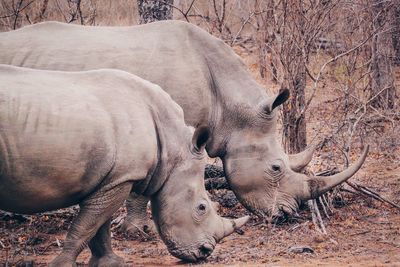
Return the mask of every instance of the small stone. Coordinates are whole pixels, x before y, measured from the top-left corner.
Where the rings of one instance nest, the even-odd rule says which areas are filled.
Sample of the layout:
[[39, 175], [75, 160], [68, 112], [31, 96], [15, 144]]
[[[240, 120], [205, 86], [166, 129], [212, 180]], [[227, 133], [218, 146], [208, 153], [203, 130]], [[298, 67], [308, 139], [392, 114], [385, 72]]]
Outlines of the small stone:
[[325, 241], [326, 239], [326, 237], [322, 235], [318, 235], [314, 237], [314, 241], [317, 243], [321, 243]]
[[311, 247], [307, 246], [292, 246], [288, 248], [288, 252], [291, 253], [295, 253], [299, 254], [300, 253], [314, 253], [314, 251]]
[[237, 228], [236, 227], [235, 232], [240, 235], [244, 235], [244, 230], [240, 229], [241, 228]]

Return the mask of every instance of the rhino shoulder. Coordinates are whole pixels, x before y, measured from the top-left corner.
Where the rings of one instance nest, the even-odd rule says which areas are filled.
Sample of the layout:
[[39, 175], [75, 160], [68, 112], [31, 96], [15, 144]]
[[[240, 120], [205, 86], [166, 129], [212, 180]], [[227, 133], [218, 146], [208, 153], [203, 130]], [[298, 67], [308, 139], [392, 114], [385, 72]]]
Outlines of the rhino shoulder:
[[168, 114], [175, 117], [175, 118], [183, 121], [184, 115], [182, 108], [175, 102], [167, 92], [163, 90], [163, 88], [156, 84], [142, 78], [136, 75], [123, 71], [116, 70], [112, 70], [117, 76], [122, 77], [128, 81], [131, 81], [142, 88], [143, 88], [140, 93], [144, 95], [144, 97], [149, 99], [149, 102], [152, 107], [155, 108], [163, 107]]
[[112, 69], [100, 69], [96, 70], [92, 70], [80, 72], [76, 72], [76, 74], [86, 77], [88, 75], [92, 75], [94, 80], [107, 80], [115, 85], [113, 90], [127, 90], [131, 93], [135, 94], [139, 98], [153, 108], [163, 107], [169, 111], [173, 111], [178, 118], [183, 118], [183, 111], [181, 107], [172, 99], [170, 95], [166, 92], [158, 85], [142, 78], [138, 76], [122, 70]]

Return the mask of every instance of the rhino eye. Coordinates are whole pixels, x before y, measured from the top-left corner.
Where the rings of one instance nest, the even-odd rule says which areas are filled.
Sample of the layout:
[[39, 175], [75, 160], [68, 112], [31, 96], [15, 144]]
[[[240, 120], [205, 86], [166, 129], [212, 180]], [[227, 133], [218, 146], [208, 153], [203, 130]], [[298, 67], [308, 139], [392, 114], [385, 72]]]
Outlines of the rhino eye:
[[203, 215], [207, 212], [207, 208], [206, 204], [202, 203], [197, 206], [197, 211], [198, 215]]
[[273, 164], [272, 166], [272, 170], [276, 172], [280, 172], [281, 170], [281, 169], [280, 165], [276, 164]]

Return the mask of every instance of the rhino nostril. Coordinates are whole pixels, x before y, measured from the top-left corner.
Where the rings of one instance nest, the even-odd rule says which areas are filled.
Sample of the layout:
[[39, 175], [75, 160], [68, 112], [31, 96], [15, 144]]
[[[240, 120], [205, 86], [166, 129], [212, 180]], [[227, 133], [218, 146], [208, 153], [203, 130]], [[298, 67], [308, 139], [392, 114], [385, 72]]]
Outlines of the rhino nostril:
[[206, 257], [210, 255], [212, 253], [213, 249], [214, 249], [212, 245], [208, 244], [203, 244], [199, 249], [202, 255], [206, 256]]

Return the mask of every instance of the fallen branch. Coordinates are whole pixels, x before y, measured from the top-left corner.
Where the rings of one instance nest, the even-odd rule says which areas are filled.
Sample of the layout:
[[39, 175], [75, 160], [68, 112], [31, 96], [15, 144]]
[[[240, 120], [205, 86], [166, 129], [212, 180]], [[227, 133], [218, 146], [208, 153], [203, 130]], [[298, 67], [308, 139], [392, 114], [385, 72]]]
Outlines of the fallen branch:
[[400, 206], [393, 202], [383, 197], [376, 192], [373, 191], [365, 186], [364, 186], [347, 181], [346, 183], [351, 187], [357, 191], [362, 193], [379, 201], [389, 204], [394, 207], [400, 210]]
[[317, 199], [319, 200], [319, 201], [323, 209], [325, 216], [325, 217], [329, 219], [330, 217], [327, 210], [328, 206], [328, 204], [325, 199], [325, 196], [323, 195]]
[[[317, 201], [317, 199], [311, 199], [313, 200], [308, 200], [307, 204], [309, 206], [312, 217], [312, 221], [317, 231], [325, 235], [327, 235], [326, 227], [325, 227]], [[331, 217], [329, 217], [327, 209], [330, 209], [328, 202], [325, 198], [325, 195], [322, 196], [318, 198], [318, 199], [323, 209], [325, 215], [328, 219]], [[335, 168], [331, 169], [325, 170], [315, 174], [317, 176], [329, 176], [337, 172], [337, 168]]]
[[372, 232], [370, 230], [366, 230], [361, 232], [350, 234], [350, 236], [362, 235], [370, 232]]
[[337, 169], [335, 166], [334, 168], [325, 170], [317, 173], [314, 175], [319, 176], [330, 176], [335, 174], [338, 173]]
[[225, 177], [220, 177], [218, 178], [212, 178], [205, 180], [205, 186], [206, 190], [219, 189], [230, 189], [230, 187], [228, 183], [227, 182]]
[[205, 168], [204, 174], [204, 178], [206, 179], [213, 178], [217, 178], [224, 177], [225, 175], [223, 168], [219, 166], [215, 165], [207, 164]]
[[315, 199], [311, 199], [313, 200], [308, 200], [308, 203], [307, 203], [310, 209], [312, 217], [312, 221], [314, 225], [316, 230], [321, 233], [325, 235], [327, 234], [326, 229], [319, 211], [319, 209]]
[[[381, 196], [381, 195], [365, 186], [354, 183], [355, 182], [346, 181], [347, 184], [355, 190], [357, 191], [355, 192], [344, 188], [341, 190], [352, 193], [360, 192], [365, 195], [373, 198], [377, 200], [388, 204], [400, 210], [400, 205], [397, 204]], [[336, 174], [338, 172], [336, 168], [332, 169], [331, 169], [315, 174], [318, 176], [327, 176]]]
[[205, 186], [206, 190], [219, 189], [230, 189], [230, 187], [226, 180], [224, 171], [222, 167], [215, 165], [206, 164], [204, 175], [205, 181]]

